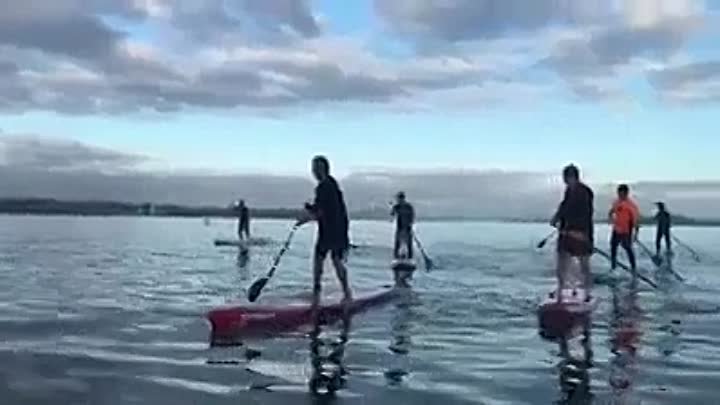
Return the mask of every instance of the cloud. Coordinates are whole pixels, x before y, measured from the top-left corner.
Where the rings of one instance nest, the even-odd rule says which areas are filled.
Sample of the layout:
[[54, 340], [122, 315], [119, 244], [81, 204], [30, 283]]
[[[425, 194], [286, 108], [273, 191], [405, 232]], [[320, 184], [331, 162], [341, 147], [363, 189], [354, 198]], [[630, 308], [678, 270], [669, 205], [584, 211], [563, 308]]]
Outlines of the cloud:
[[102, 172], [133, 168], [142, 163], [147, 162], [150, 158], [140, 155], [115, 151], [63, 139], [54, 139], [28, 135], [10, 135], [0, 134], [0, 164], [6, 167], [20, 169], [37, 169], [50, 172], [59, 171], [95, 170]]
[[[100, 0], [0, 1], [0, 112], [50, 111], [77, 115], [152, 113], [170, 114], [188, 110], [238, 111], [264, 113], [333, 106], [376, 107], [398, 111], [456, 110], [464, 105], [482, 107], [523, 101], [522, 94], [539, 94], [546, 98], [563, 97], [563, 83], [580, 99], [596, 102], [622, 97], [624, 80], [644, 74], [643, 63], [661, 64], [684, 48], [703, 20], [705, 10], [698, 0], [557, 1], [553, 0], [375, 0], [374, 9], [388, 28], [381, 36], [382, 46], [362, 36], [344, 37], [329, 33], [318, 18], [317, 2], [306, 0], [209, 0], [187, 1], [163, 0]], [[679, 100], [689, 98], [672, 93], [667, 97]]]
[[671, 102], [684, 104], [707, 103], [720, 101], [720, 61], [706, 61], [652, 70], [649, 75], [651, 83], [663, 99]]
[[[148, 169], [154, 161], [148, 157], [62, 139], [1, 133], [0, 138], [0, 176], [3, 180], [0, 197], [37, 197], [73, 200], [110, 200], [136, 202], [174, 203], [188, 205], [224, 205], [237, 198], [244, 198], [254, 207], [299, 207], [313, 196], [314, 183], [307, 177], [256, 174], [236, 175], [222, 175], [197, 172], [160, 172]], [[378, 169], [354, 172], [340, 180], [350, 210], [354, 212], [369, 211], [383, 215], [387, 212], [388, 202], [399, 189], [405, 191], [423, 217], [448, 217], [526, 219], [548, 218], [562, 195], [562, 187], [556, 174], [512, 171], [435, 170], [405, 171]], [[645, 212], [651, 212], [653, 201], [665, 200], [675, 212], [701, 217], [717, 217], [714, 207], [720, 202], [720, 182], [641, 183], [633, 184], [633, 192]], [[596, 192], [596, 209], [600, 216], [614, 196], [614, 185], [593, 185]]]

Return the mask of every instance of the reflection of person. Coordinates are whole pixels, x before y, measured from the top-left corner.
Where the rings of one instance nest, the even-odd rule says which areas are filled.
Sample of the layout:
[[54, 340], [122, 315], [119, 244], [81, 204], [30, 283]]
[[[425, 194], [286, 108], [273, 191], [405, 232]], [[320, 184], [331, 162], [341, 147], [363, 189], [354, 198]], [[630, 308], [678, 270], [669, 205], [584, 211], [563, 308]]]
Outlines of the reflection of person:
[[571, 355], [568, 345], [567, 337], [559, 339], [560, 352], [562, 360], [558, 367], [560, 372], [559, 375], [562, 398], [558, 403], [562, 405], [581, 404], [591, 404], [593, 396], [591, 390], [590, 375], [589, 370], [592, 366], [593, 356], [591, 341], [591, 321], [588, 319], [584, 326], [582, 342], [583, 352], [582, 358], [576, 358]]
[[632, 395], [635, 375], [636, 357], [641, 335], [639, 324], [640, 310], [637, 306], [637, 283], [632, 282], [629, 291], [621, 292], [618, 286], [611, 287], [613, 302], [613, 314], [610, 333], [610, 340], [611, 352], [615, 355], [610, 361], [610, 369], [609, 382], [615, 403], [624, 403]]
[[570, 267], [570, 260], [574, 257], [578, 258], [583, 276], [582, 283], [587, 292], [586, 300], [591, 300], [592, 279], [590, 265], [590, 257], [593, 253], [594, 243], [594, 227], [593, 223], [594, 205], [594, 193], [590, 188], [580, 181], [580, 171], [575, 165], [569, 165], [563, 169], [563, 178], [566, 185], [564, 197], [551, 221], [552, 227], [559, 227], [560, 232], [557, 247], [557, 264], [556, 273], [558, 286], [556, 295], [558, 304], [562, 299], [562, 290], [564, 286], [564, 281]]
[[[319, 319], [315, 319], [312, 332], [310, 334], [310, 351], [312, 370], [312, 374], [308, 383], [310, 392], [315, 395], [320, 394], [324, 391], [328, 393], [333, 393], [345, 387], [347, 371], [344, 366], [344, 357], [351, 327], [351, 319], [348, 315], [342, 317], [342, 328], [337, 341], [327, 345], [321, 338], [322, 330]], [[323, 353], [323, 347], [331, 347], [330, 353], [325, 354]]]
[[324, 156], [316, 156], [312, 161], [312, 172], [318, 183], [315, 192], [315, 199], [313, 204], [306, 204], [305, 211], [296, 224], [301, 225], [312, 220], [316, 220], [318, 224], [318, 233], [313, 262], [313, 309], [318, 307], [322, 288], [321, 284], [324, 262], [329, 252], [344, 295], [344, 303], [349, 303], [352, 299], [352, 294], [349, 284], [347, 270], [344, 261], [349, 248], [349, 220], [343, 194], [337, 182], [330, 174], [330, 163]]
[[407, 253], [407, 259], [413, 259], [413, 228], [415, 217], [414, 207], [406, 201], [406, 197], [404, 192], [399, 192], [396, 197], [396, 202], [392, 209], [391, 213], [396, 219], [396, 228], [394, 246], [394, 258], [397, 259], [401, 258], [400, 251], [402, 246], [405, 246]]

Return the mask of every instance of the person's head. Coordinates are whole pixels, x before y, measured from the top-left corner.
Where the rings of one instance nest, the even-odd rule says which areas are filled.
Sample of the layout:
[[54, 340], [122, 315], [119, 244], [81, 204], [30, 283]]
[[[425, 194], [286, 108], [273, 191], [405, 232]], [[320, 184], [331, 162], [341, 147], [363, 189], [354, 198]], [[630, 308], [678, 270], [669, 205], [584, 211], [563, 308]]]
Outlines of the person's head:
[[396, 194], [396, 201], [399, 203], [405, 202], [406, 201], [406, 197], [404, 192], [401, 191]]
[[239, 199], [239, 203], [238, 203], [240, 207], [244, 207], [245, 205], [245, 201], [241, 199], [240, 201]]
[[312, 161], [312, 172], [314, 177], [319, 181], [324, 180], [330, 173], [330, 164], [327, 158], [323, 156], [315, 156]]
[[656, 202], [657, 209], [661, 212], [665, 212], [666, 211], [666, 207], [664, 202]]
[[618, 198], [623, 199], [623, 200], [628, 198], [630, 190], [629, 191], [629, 186], [626, 184], [622, 184], [617, 187], [617, 192]]
[[571, 186], [577, 184], [580, 180], [580, 170], [574, 164], [570, 164], [563, 169], [563, 179], [566, 185]]

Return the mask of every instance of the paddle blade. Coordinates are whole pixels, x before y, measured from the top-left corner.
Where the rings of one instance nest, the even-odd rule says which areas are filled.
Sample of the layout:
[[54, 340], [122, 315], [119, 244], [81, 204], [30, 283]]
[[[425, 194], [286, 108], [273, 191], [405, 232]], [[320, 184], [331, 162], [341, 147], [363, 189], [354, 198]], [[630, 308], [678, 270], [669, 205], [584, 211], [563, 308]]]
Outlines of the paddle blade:
[[263, 289], [269, 281], [269, 277], [263, 277], [254, 282], [248, 290], [247, 296], [250, 302], [255, 302], [260, 295]]
[[432, 260], [428, 257], [425, 257], [425, 263], [426, 271], [430, 271], [434, 268], [434, 264]]

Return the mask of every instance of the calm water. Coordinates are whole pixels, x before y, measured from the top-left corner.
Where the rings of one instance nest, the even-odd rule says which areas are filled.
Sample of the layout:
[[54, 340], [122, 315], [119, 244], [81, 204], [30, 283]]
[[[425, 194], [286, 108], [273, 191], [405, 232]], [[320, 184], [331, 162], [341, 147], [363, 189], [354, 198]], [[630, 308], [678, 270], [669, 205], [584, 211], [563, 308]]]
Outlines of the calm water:
[[[353, 319], [343, 361], [348, 372], [346, 388], [338, 394], [337, 404], [551, 404], [564, 400], [569, 404], [716, 404], [720, 372], [720, 261], [720, 229], [677, 229], [675, 234], [706, 255], [700, 264], [679, 249], [674, 268], [687, 277], [687, 283], [676, 283], [665, 271], [656, 275], [659, 291], [641, 285], [635, 290], [625, 281], [596, 288], [600, 300], [587, 342], [578, 337], [565, 345], [540, 339], [534, 310], [540, 297], [553, 285], [551, 246], [538, 253], [532, 246], [548, 232], [542, 225], [469, 224], [421, 224], [418, 231], [439, 269], [417, 273], [413, 285], [414, 295]], [[240, 263], [233, 248], [213, 248], [213, 238], [233, 236], [233, 223], [214, 221], [207, 227], [198, 219], [0, 217], [0, 335], [0, 395], [3, 404], [276, 404], [325, 402], [306, 393], [311, 368], [308, 338], [299, 336], [247, 344], [262, 356], [247, 361], [245, 348], [210, 348], [204, 313], [212, 307], [244, 299], [245, 289], [266, 268], [291, 224], [278, 221], [254, 221], [254, 234], [272, 238], [275, 244], [253, 248], [248, 263]], [[351, 279], [358, 296], [389, 283], [390, 223], [354, 222], [353, 241], [363, 246], [350, 256]], [[275, 277], [261, 298], [262, 303], [308, 299], [310, 253], [314, 230], [311, 226], [301, 231]], [[337, 296], [338, 290], [331, 270], [326, 273], [326, 295]], [[600, 258], [594, 258], [594, 271], [604, 273], [609, 266]], [[337, 328], [322, 331], [328, 343], [342, 332]], [[640, 263], [648, 270], [653, 265], [644, 257]], [[605, 230], [599, 230], [598, 241], [605, 240]]]

